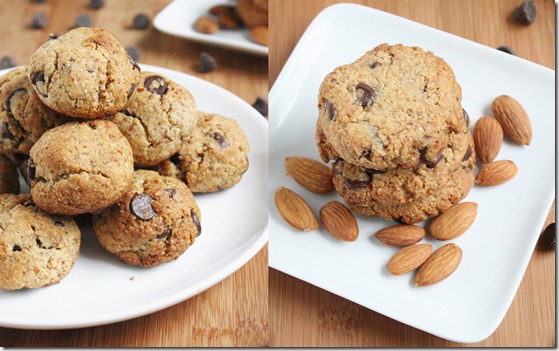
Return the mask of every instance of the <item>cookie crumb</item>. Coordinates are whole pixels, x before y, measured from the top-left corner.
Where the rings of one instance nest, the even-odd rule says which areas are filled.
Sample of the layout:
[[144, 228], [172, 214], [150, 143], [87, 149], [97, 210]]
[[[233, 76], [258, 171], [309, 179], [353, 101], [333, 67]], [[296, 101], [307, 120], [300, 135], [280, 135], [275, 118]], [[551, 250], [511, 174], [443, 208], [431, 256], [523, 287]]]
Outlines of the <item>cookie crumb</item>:
[[214, 57], [209, 54], [205, 52], [202, 52], [200, 56], [200, 63], [198, 67], [196, 69], [197, 72], [201, 73], [205, 73], [210, 72], [216, 69], [217, 67], [217, 62]]
[[148, 15], [144, 13], [140, 13], [136, 15], [135, 15], [133, 19], [133, 28], [136, 29], [143, 30], [148, 28], [150, 24], [150, 19]]

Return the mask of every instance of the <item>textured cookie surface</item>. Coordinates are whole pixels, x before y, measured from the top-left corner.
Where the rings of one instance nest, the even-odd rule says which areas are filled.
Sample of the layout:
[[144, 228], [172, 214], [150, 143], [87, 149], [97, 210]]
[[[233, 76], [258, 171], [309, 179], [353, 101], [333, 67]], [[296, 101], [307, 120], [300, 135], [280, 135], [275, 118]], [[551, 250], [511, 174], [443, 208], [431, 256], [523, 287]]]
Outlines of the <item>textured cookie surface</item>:
[[160, 74], [149, 72], [142, 72], [136, 91], [127, 107], [109, 119], [116, 123], [121, 131], [129, 141], [132, 147], [135, 163], [139, 166], [152, 166], [170, 157], [179, 150], [182, 139], [190, 134], [197, 121], [197, 108], [193, 97], [187, 89], [175, 83], [168, 78]]
[[55, 36], [38, 48], [30, 58], [29, 67], [29, 78], [40, 98], [46, 105], [63, 114], [72, 117], [93, 119], [114, 114], [124, 108], [133, 94], [139, 79], [140, 67], [132, 61], [115, 35], [106, 30], [99, 28], [79, 27], [59, 37]]
[[2, 194], [0, 198], [0, 289], [13, 290], [25, 288], [36, 288], [57, 283], [69, 273], [79, 253], [81, 236], [80, 231], [74, 220], [68, 217], [48, 215], [34, 206], [32, 199], [28, 194], [22, 195]]
[[244, 132], [235, 120], [215, 114], [199, 112], [199, 118], [196, 127], [190, 136], [186, 138], [179, 152], [170, 159], [158, 165], [155, 170], [164, 175], [176, 177], [186, 183], [190, 190], [195, 193], [202, 193], [213, 192], [228, 188], [238, 183], [248, 168], [249, 143]]
[[165, 263], [178, 258], [193, 244], [196, 238], [201, 232], [201, 220], [200, 211], [192, 194], [184, 183], [175, 178], [162, 176], [153, 171], [139, 170], [135, 172], [132, 189], [126, 193], [122, 199], [112, 206], [95, 215], [93, 219], [94, 230], [99, 241], [106, 250], [120, 258], [123, 262], [133, 265], [151, 267]]
[[31, 147], [45, 131], [68, 121], [68, 117], [62, 115], [46, 106], [39, 98], [36, 93], [27, 76], [28, 72], [27, 67], [22, 67], [11, 70], [0, 78], [0, 153], [4, 154], [9, 157], [12, 161], [18, 163], [27, 158]]
[[341, 158], [352, 164], [381, 171], [399, 166], [414, 167], [418, 165], [423, 154], [429, 159], [434, 158], [447, 145], [449, 132], [460, 132], [463, 128], [464, 114], [460, 104], [461, 90], [449, 65], [438, 57], [417, 47], [381, 44], [353, 63], [338, 67], [326, 76], [320, 87], [318, 104], [319, 112], [316, 137], [321, 156], [325, 162]]
[[236, 8], [239, 15], [247, 27], [262, 26], [268, 26], [268, 0], [239, 0]]
[[0, 154], [0, 194], [9, 193], [14, 194], [18, 194], [20, 190], [19, 180], [19, 176], [17, 170], [16, 165], [9, 160], [8, 158]]
[[134, 171], [132, 150], [128, 141], [120, 132], [113, 122], [102, 120], [83, 122], [71, 122], [47, 131], [31, 149], [31, 157], [28, 161], [28, 176], [31, 193], [37, 206], [48, 213], [71, 215], [96, 212], [115, 203], [130, 188]]

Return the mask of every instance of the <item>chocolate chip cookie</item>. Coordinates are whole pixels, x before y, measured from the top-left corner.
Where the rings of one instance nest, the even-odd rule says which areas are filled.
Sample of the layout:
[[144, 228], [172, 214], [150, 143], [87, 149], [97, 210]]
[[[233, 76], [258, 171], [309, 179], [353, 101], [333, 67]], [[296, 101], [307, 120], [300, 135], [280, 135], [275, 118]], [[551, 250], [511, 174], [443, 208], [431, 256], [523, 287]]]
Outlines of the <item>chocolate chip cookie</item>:
[[37, 95], [27, 76], [28, 72], [27, 67], [21, 67], [12, 70], [0, 77], [0, 152], [8, 157], [14, 162], [19, 164], [22, 160], [26, 159], [32, 146], [45, 131], [68, 121], [68, 117], [64, 116], [44, 105]]
[[239, 182], [249, 166], [248, 162], [249, 144], [245, 134], [236, 120], [211, 113], [199, 112], [199, 117], [196, 127], [190, 136], [186, 138], [177, 154], [155, 167], [160, 174], [175, 177], [185, 182], [191, 191], [195, 193], [204, 193], [213, 192], [228, 188]]
[[18, 174], [16, 165], [13, 163], [6, 157], [0, 154], [0, 194], [8, 193], [17, 194], [20, 192], [19, 176]]
[[136, 91], [127, 107], [108, 120], [115, 122], [120, 130], [129, 141], [132, 147], [135, 164], [141, 167], [153, 166], [167, 159], [177, 152], [181, 145], [181, 140], [189, 135], [195, 127], [197, 119], [197, 110], [195, 100], [187, 89], [175, 83], [165, 76], [157, 73], [147, 72], [142, 72]]
[[133, 187], [117, 203], [95, 215], [93, 219], [94, 230], [99, 241], [106, 250], [117, 256], [125, 263], [138, 266], [153, 267], [176, 259], [186, 251], [194, 242], [201, 232], [201, 218], [200, 211], [192, 194], [185, 184], [175, 178], [162, 176], [153, 171], [145, 170], [139, 170], [134, 173]]
[[459, 133], [463, 128], [463, 111], [461, 105], [461, 89], [450, 66], [442, 59], [417, 47], [407, 47], [399, 44], [393, 46], [381, 44], [351, 64], [340, 66], [326, 76], [320, 87], [318, 104], [319, 114], [316, 137], [321, 156], [325, 162], [341, 158], [352, 164], [379, 171], [383, 171], [400, 166], [414, 168], [421, 162], [421, 158], [434, 159], [448, 143], [449, 133]]
[[3, 193], [0, 197], [0, 289], [11, 290], [26, 288], [36, 288], [50, 285], [60, 282], [70, 271], [79, 254], [81, 235], [80, 230], [72, 218], [61, 216], [48, 215], [35, 206], [29, 194], [15, 195]]
[[126, 51], [116, 36], [109, 31], [99, 28], [80, 27], [72, 30], [61, 36], [54, 36], [36, 50], [30, 58], [29, 67], [29, 80], [34, 87], [40, 99], [49, 107], [65, 115], [73, 117], [91, 119], [112, 115], [124, 108], [133, 94], [138, 83], [140, 70], [139, 66], [131, 60]]
[[27, 175], [31, 194], [37, 206], [47, 213], [73, 215], [98, 212], [118, 201], [131, 186], [134, 172], [132, 150], [129, 143], [114, 123], [104, 120], [81, 122], [71, 122], [47, 131], [35, 144], [31, 149]]

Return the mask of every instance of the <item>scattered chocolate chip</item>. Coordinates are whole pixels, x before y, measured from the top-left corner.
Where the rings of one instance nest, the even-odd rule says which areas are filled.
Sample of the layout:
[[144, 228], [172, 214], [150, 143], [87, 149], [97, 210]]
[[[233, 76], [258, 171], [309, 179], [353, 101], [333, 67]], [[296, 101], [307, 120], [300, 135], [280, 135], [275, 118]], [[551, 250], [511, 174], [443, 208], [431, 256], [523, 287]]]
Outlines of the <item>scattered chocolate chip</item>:
[[91, 27], [92, 25], [92, 21], [91, 17], [87, 14], [81, 14], [76, 18], [75, 27]]
[[555, 223], [551, 223], [546, 227], [541, 235], [540, 240], [540, 245], [542, 249], [549, 250], [554, 250], [556, 247], [556, 228]]
[[12, 249], [13, 253], [14, 252], [22, 251], [22, 250], [18, 245], [14, 245]]
[[217, 132], [212, 133], [212, 137], [218, 144], [222, 149], [228, 145], [226, 138], [221, 134]]
[[13, 134], [9, 130], [7, 122], [3, 121], [2, 124], [2, 138], [7, 139], [14, 140], [14, 138]]
[[55, 40], [59, 38], [59, 35], [56, 33], [50, 33], [49, 36], [49, 40]]
[[176, 190], [174, 189], [166, 189], [165, 191], [168, 193], [170, 198], [173, 198], [176, 193]]
[[133, 46], [129, 46], [131, 47], [126, 47], [125, 49], [131, 60], [135, 62], [139, 62], [140, 58], [140, 52], [138, 48]]
[[44, 13], [42, 12], [37, 12], [32, 18], [30, 26], [34, 29], [42, 29], [46, 27], [48, 23], [47, 19]]
[[336, 111], [334, 106], [330, 101], [326, 101], [324, 105], [327, 113], [330, 120], [334, 120]]
[[375, 93], [372, 87], [364, 83], [360, 83], [356, 85], [356, 89], [357, 101], [363, 108], [366, 108], [370, 106], [374, 103], [374, 97]]
[[172, 229], [170, 227], [166, 226], [165, 227], [165, 228], [156, 238], [160, 240], [163, 239], [167, 239], [172, 233]]
[[470, 123], [470, 119], [468, 114], [465, 110], [465, 109], [462, 108], [463, 114], [463, 119], [466, 124], [467, 127], [469, 127]]
[[155, 75], [147, 77], [144, 81], [144, 86], [149, 92], [158, 94], [159, 95], [164, 95], [167, 91], [168, 85], [166, 81], [163, 77], [156, 75]]
[[381, 65], [381, 63], [379, 62], [375, 62], [377, 61], [373, 62], [370, 66], [370, 68], [374, 69], [375, 68]]
[[213, 56], [203, 51], [200, 55], [200, 59], [199, 64], [196, 68], [196, 71], [200, 73], [205, 73], [213, 71], [217, 68], [217, 62]]
[[266, 100], [261, 97], [258, 97], [255, 102], [252, 106], [254, 108], [263, 116], [268, 116], [268, 104]]
[[150, 23], [150, 19], [148, 15], [144, 13], [140, 13], [136, 15], [135, 15], [133, 19], [133, 28], [141, 30], [147, 29], [149, 27]]
[[136, 85], [135, 84], [131, 84], [131, 86], [128, 94], [127, 95], [127, 99], [130, 99], [134, 92], [136, 88]]
[[436, 155], [434, 160], [429, 160], [426, 158], [427, 148], [423, 148], [419, 150], [420, 152], [420, 162], [421, 162], [425, 164], [427, 168], [431, 169], [433, 168], [443, 159], [442, 150]]
[[36, 175], [36, 166], [33, 159], [30, 157], [29, 157], [26, 162], [27, 162], [27, 169], [26, 174], [27, 180], [26, 178], [27, 184], [31, 184], [31, 181], [34, 180], [34, 179]]
[[469, 159], [473, 151], [470, 145], [468, 145], [468, 147], [461, 161], [465, 161]]
[[90, 0], [89, 5], [90, 8], [94, 9], [98, 9], [104, 6], [104, 0]]
[[65, 227], [65, 225], [61, 222], [57, 220], [54, 220], [54, 225], [60, 227]]
[[198, 237], [201, 233], [201, 225], [200, 221], [198, 217], [194, 211], [195, 210], [191, 210], [190, 212], [191, 216], [192, 219], [197, 228], [198, 233], [197, 235]]
[[138, 194], [134, 196], [130, 203], [130, 212], [140, 219], [146, 221], [152, 219], [156, 214], [152, 206], [153, 199], [147, 194], [143, 193], [142, 194]]
[[534, 23], [536, 19], [537, 15], [537, 11], [536, 6], [534, 0], [524, 0], [519, 7], [513, 10], [512, 17], [518, 22], [522, 24], [527, 25]]
[[516, 55], [515, 51], [509, 46], [504, 45], [496, 48], [498, 50], [507, 53], [511, 55]]
[[0, 69], [3, 69], [15, 67], [17, 65], [14, 59], [10, 56], [2, 56], [4, 57], [0, 58]]

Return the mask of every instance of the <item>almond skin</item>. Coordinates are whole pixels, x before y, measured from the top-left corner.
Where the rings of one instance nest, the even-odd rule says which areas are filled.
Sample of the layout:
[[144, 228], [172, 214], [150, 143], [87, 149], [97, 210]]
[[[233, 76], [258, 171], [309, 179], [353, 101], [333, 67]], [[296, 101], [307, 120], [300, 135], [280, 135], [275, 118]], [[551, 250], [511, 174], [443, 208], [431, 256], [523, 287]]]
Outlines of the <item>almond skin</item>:
[[382, 242], [391, 246], [395, 246], [400, 247], [407, 246], [415, 244], [424, 238], [425, 234], [424, 228], [414, 225], [392, 225], [394, 226], [387, 227], [380, 230], [375, 234], [375, 237]]
[[503, 140], [503, 131], [499, 122], [494, 118], [486, 116], [480, 118], [476, 123], [474, 129], [473, 136], [476, 154], [482, 163], [488, 163], [494, 160], [501, 148]]
[[296, 193], [289, 189], [281, 186], [275, 193], [275, 204], [278, 211], [285, 221], [295, 228], [302, 231], [311, 231], [319, 228], [318, 220], [310, 207], [303, 198]]
[[432, 252], [432, 246], [429, 244], [417, 244], [409, 246], [402, 249], [392, 256], [387, 265], [387, 271], [394, 275], [401, 275], [410, 272], [419, 267], [428, 259]]
[[341, 240], [350, 242], [357, 239], [359, 232], [357, 222], [352, 212], [344, 205], [337, 201], [331, 201], [324, 205], [320, 210], [320, 219], [324, 227], [335, 237]]
[[448, 240], [456, 238], [466, 232], [468, 228], [472, 225], [477, 215], [478, 204], [471, 202], [463, 202], [453, 206], [437, 217], [432, 221], [429, 227], [429, 230], [432, 236], [439, 240]]
[[287, 173], [299, 184], [311, 192], [319, 194], [325, 194], [329, 192], [333, 189], [332, 174], [330, 168], [318, 161], [304, 157], [286, 157], [284, 163]]
[[514, 162], [509, 160], [499, 160], [487, 164], [481, 169], [476, 177], [476, 184], [483, 186], [492, 186], [501, 184], [506, 182], [515, 177], [518, 173], [518, 169]]
[[532, 129], [529, 117], [526, 111], [518, 101], [511, 97], [506, 95], [503, 95], [496, 98], [492, 103], [491, 107], [493, 115], [500, 123], [504, 132], [516, 143], [526, 145], [530, 144], [532, 137]]
[[415, 286], [429, 286], [437, 283], [445, 279], [453, 273], [458, 267], [462, 258], [462, 251], [459, 246], [453, 243], [449, 243], [440, 248], [431, 255], [419, 269], [415, 276]]

